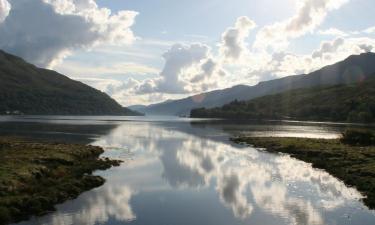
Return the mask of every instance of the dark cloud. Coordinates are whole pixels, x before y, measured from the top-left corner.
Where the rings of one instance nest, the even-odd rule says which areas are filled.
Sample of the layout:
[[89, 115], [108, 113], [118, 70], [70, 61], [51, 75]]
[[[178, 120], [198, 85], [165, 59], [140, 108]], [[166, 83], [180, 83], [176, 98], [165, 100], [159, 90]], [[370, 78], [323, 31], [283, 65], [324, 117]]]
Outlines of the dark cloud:
[[233, 59], [231, 60], [239, 59], [243, 53], [246, 49], [245, 39], [248, 37], [250, 30], [255, 28], [256, 26], [255, 22], [244, 16], [245, 17], [239, 17], [236, 22], [235, 26], [229, 28], [224, 32], [222, 36], [222, 40], [220, 46], [220, 50], [224, 57], [228, 59]]
[[338, 38], [331, 42], [323, 42], [320, 47], [320, 49], [314, 52], [313, 51], [312, 57], [315, 58], [321, 58], [325, 53], [329, 53], [336, 52], [339, 48], [340, 47], [345, 43], [345, 40], [342, 38]]

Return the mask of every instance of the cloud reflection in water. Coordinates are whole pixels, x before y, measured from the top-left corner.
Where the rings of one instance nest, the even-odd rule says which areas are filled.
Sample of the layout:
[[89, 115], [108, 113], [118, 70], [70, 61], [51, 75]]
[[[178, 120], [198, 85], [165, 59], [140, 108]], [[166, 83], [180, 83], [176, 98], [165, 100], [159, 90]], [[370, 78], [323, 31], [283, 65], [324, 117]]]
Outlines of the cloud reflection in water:
[[[203, 128], [188, 126], [189, 132], [184, 132], [184, 128], [179, 124], [165, 124], [134, 122], [128, 122], [114, 129], [110, 134], [98, 138], [93, 144], [107, 147], [107, 149], [120, 148], [126, 149], [132, 152], [133, 160], [127, 162], [120, 167], [99, 173], [107, 179], [107, 183], [102, 187], [82, 195], [79, 199], [62, 205], [57, 213], [47, 217], [50, 222], [45, 224], [61, 225], [74, 224], [111, 224], [111, 221], [134, 222], [145, 213], [138, 207], [168, 207], [155, 204], [145, 205], [141, 200], [147, 194], [159, 199], [160, 193], [179, 193], [183, 195], [187, 193], [192, 195], [203, 190], [213, 193], [226, 210], [230, 210], [233, 217], [228, 219], [235, 224], [241, 224], [249, 221], [255, 224], [263, 224], [259, 220], [251, 221], [261, 215], [265, 215], [278, 221], [278, 224], [312, 224], [319, 225], [326, 224], [324, 213], [333, 211], [357, 201], [361, 196], [356, 190], [347, 187], [341, 182], [323, 171], [314, 169], [308, 164], [297, 160], [285, 155], [270, 154], [250, 148], [246, 148], [224, 141], [220, 141], [193, 134], [202, 132]], [[117, 152], [121, 150], [106, 151], [107, 155], [122, 156]], [[185, 201], [178, 204], [188, 213], [189, 207]], [[171, 207], [165, 209], [173, 214], [176, 208]], [[205, 215], [208, 217], [213, 216], [218, 212], [212, 211], [212, 215]], [[163, 198], [163, 203], [173, 200]], [[152, 219], [158, 224], [158, 217]], [[220, 131], [210, 130], [213, 134]]]
[[[162, 177], [169, 183], [169, 188], [196, 189], [207, 188], [213, 184], [222, 203], [233, 211], [234, 216], [241, 219], [250, 218], [255, 207], [284, 219], [287, 224], [324, 224], [324, 220], [321, 215], [321, 210], [333, 210], [348, 201], [361, 198], [360, 194], [353, 189], [347, 187], [342, 183], [325, 172], [314, 169], [308, 164], [286, 156], [281, 156], [260, 152], [250, 148], [246, 149], [185, 133], [169, 127], [150, 124], [138, 124], [138, 127], [130, 127], [125, 125], [112, 132], [109, 138], [103, 138], [98, 141], [110, 141], [109, 145], [118, 145], [136, 150], [141, 149], [139, 155], [157, 156], [163, 168]], [[140, 187], [140, 192], [147, 187]]]

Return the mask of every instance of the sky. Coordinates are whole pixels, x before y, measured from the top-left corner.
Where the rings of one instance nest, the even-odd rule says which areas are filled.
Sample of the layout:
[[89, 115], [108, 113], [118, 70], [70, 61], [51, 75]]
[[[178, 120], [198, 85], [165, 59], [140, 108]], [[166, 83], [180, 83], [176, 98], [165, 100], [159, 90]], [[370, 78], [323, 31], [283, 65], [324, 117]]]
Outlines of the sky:
[[103, 91], [125, 106], [140, 104], [152, 104], [171, 99], [176, 99], [212, 90], [227, 88], [239, 84], [254, 85], [262, 81], [293, 75], [308, 73], [330, 64], [340, 61], [351, 55], [375, 50], [375, 23], [373, 12], [375, 1], [371, 0], [207, 0], [25, 0], [0, 0], [0, 48], [18, 56], [40, 67], [52, 69]]

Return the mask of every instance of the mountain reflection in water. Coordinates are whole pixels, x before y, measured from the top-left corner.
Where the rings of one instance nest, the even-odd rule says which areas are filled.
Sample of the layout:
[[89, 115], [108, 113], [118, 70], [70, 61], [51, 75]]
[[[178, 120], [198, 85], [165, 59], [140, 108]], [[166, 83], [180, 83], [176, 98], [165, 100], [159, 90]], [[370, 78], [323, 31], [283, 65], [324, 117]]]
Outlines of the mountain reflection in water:
[[[182, 122], [147, 122], [134, 121], [122, 123], [115, 127], [108, 133], [98, 137], [90, 144], [102, 146], [107, 150], [105, 155], [126, 160], [122, 166], [105, 171], [96, 172], [107, 179], [106, 185], [83, 194], [77, 199], [58, 206], [56, 212], [20, 224], [50, 224], [54, 225], [87, 224], [177, 224], [181, 225], [208, 224], [266, 224], [270, 225], [275, 224], [373, 224], [375, 217], [374, 213], [366, 208], [359, 200], [361, 196], [355, 189], [346, 187], [343, 183], [321, 170], [313, 169], [311, 165], [284, 155], [271, 154], [248, 147], [234, 144], [228, 140], [230, 135], [238, 133], [239, 129], [234, 130], [227, 126], [211, 125], [203, 126]], [[338, 135], [332, 131], [331, 135]]]

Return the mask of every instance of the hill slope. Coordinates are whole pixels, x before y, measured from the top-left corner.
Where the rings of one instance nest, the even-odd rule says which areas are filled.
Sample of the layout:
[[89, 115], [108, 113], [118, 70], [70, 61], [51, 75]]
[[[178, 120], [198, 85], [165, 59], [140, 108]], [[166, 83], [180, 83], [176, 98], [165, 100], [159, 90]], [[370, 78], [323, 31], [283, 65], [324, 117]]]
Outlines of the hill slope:
[[342, 84], [347, 84], [364, 79], [375, 72], [375, 53], [362, 53], [364, 54], [351, 56], [344, 60], [333, 65], [327, 66], [310, 74], [296, 75], [270, 81], [262, 82], [254, 86], [247, 86], [243, 85], [237, 86], [231, 88], [204, 93], [200, 96], [194, 96], [178, 100], [152, 105], [139, 110], [147, 114], [183, 115], [188, 115], [191, 109], [203, 107], [209, 108], [214, 107], [221, 106], [234, 100], [248, 100], [267, 95], [274, 94], [293, 89]]
[[210, 117], [236, 119], [287, 119], [310, 120], [340, 121], [359, 122], [375, 122], [375, 78], [371, 78], [358, 83], [354, 83], [350, 85], [340, 85], [317, 88], [299, 89], [285, 92], [278, 94], [261, 97], [248, 101], [234, 101], [221, 107], [209, 109], [195, 109], [191, 111], [191, 117]]
[[38, 68], [18, 57], [6, 53], [0, 50], [0, 114], [17, 111], [24, 114], [39, 114], [62, 115], [133, 115], [137, 113], [123, 107], [107, 95], [89, 86], [77, 81], [72, 80], [65, 76], [51, 70]]

